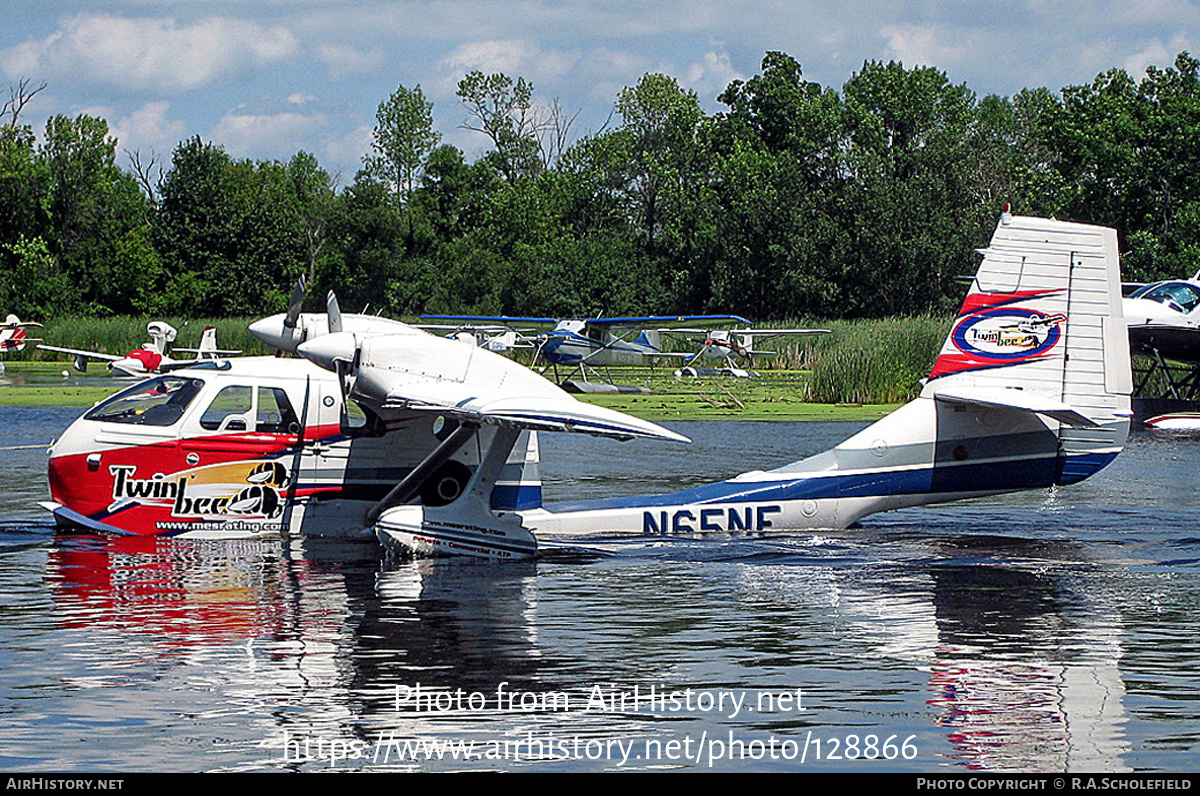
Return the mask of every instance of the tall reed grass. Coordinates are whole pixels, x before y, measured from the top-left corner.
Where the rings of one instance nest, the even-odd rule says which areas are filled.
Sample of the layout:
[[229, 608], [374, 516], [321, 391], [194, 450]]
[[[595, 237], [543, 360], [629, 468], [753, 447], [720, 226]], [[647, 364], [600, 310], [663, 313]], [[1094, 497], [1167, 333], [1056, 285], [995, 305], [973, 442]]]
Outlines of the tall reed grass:
[[951, 322], [946, 317], [922, 316], [923, 317], [857, 321], [833, 321], [825, 326], [833, 332], [818, 341], [807, 354], [811, 373], [805, 400], [821, 403], [892, 403], [908, 401], [920, 391], [920, 380], [927, 377], [945, 338]]

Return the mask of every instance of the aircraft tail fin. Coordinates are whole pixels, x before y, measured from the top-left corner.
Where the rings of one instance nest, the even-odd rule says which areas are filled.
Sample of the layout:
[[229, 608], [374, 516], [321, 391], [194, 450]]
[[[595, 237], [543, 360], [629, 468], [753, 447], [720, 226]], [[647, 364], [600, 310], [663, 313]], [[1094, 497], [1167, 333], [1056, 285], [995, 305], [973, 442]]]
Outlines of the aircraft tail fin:
[[1121, 311], [1121, 289], [1116, 234], [1113, 229], [1050, 219], [1005, 215], [1001, 219], [968, 294], [928, 378], [923, 395], [944, 400], [1002, 405], [1042, 414], [1077, 428], [1116, 417], [1128, 417], [1132, 384], [1128, 337]]

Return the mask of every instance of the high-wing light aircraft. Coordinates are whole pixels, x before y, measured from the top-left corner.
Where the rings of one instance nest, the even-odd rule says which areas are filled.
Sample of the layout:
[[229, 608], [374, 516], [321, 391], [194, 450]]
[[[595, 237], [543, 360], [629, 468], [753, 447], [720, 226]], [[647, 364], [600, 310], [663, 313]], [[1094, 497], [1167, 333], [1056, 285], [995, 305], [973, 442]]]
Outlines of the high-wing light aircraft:
[[[1124, 313], [1128, 324], [1132, 351], [1147, 358], [1150, 364], [1137, 369], [1133, 403], [1136, 415], [1150, 428], [1193, 431], [1200, 428], [1200, 416], [1196, 411], [1200, 406], [1200, 273], [1191, 279], [1171, 280], [1136, 286], [1124, 300]], [[1165, 395], [1149, 396], [1144, 393], [1156, 373], [1167, 390]]]
[[752, 366], [755, 357], [777, 357], [778, 351], [755, 349], [755, 343], [786, 336], [809, 336], [831, 333], [826, 329], [753, 329], [748, 327], [734, 330], [663, 330], [671, 333], [690, 335], [700, 331], [704, 336], [696, 340], [703, 346], [685, 361], [685, 367], [678, 373], [696, 376], [707, 370], [696, 366], [702, 360], [721, 360], [723, 364], [717, 371], [722, 374], [743, 377], [756, 375], [745, 366]]
[[[670, 431], [602, 420], [562, 401], [547, 402], [541, 383], [498, 368], [481, 356], [455, 355], [408, 335], [332, 333], [298, 345], [300, 354], [345, 377], [349, 395], [368, 406], [402, 407], [452, 415], [464, 426], [495, 427], [495, 434], [460, 497], [440, 507], [392, 503], [373, 517], [378, 538], [389, 548], [420, 554], [469, 554], [498, 557], [531, 556], [540, 537], [622, 533], [659, 535], [746, 532], [761, 534], [847, 527], [875, 512], [991, 494], [1076, 483], [1107, 465], [1122, 449], [1129, 431], [1131, 382], [1128, 334], [1122, 316], [1116, 234], [1110, 228], [1003, 214], [969, 292], [919, 397], [831, 450], [769, 472], [753, 471], [723, 482], [665, 494], [508, 510], [496, 509], [493, 493], [520, 429], [606, 431], [613, 436], [673, 437]], [[430, 455], [431, 464], [468, 440], [467, 436]]]
[[175, 328], [165, 322], [155, 321], [148, 324], [147, 331], [151, 338], [142, 348], [132, 351], [123, 357], [97, 352], [52, 346], [38, 345], [40, 349], [74, 356], [74, 367], [81, 372], [86, 372], [89, 361], [95, 360], [105, 362], [112, 375], [120, 377], [139, 377], [189, 366], [203, 361], [241, 354], [239, 350], [223, 350], [216, 347], [216, 327], [208, 326], [204, 329], [198, 349], [175, 349], [176, 352], [196, 354], [193, 359], [179, 359], [171, 357], [168, 352], [177, 335]]
[[[428, 506], [455, 501], [476, 472], [486, 471], [489, 508], [510, 512], [541, 504], [536, 429], [547, 428], [616, 437], [684, 438], [655, 424], [580, 402], [519, 363], [470, 343], [436, 336], [398, 322], [361, 315], [342, 315], [331, 295], [327, 314], [300, 314], [298, 300], [285, 313], [253, 323], [252, 332], [278, 349], [289, 351], [362, 338], [352, 361], [322, 360], [325, 370], [301, 358], [251, 357], [206, 362], [141, 381], [93, 407], [67, 429], [51, 449], [49, 472], [52, 500], [44, 504], [62, 524], [115, 533], [220, 538], [282, 533], [351, 534], [366, 531], [386, 507], [415, 501]], [[359, 363], [396, 360], [402, 352], [393, 374], [405, 374], [410, 390], [394, 401], [354, 404]]]

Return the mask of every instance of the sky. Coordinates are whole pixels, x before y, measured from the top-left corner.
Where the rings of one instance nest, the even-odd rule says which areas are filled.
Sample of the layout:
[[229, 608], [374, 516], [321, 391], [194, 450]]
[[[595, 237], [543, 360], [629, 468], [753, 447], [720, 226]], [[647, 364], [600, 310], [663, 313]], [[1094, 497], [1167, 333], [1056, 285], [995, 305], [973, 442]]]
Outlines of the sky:
[[715, 98], [731, 81], [758, 75], [765, 52], [783, 51], [801, 63], [806, 78], [837, 90], [868, 61], [899, 61], [907, 67], [932, 66], [979, 94], [1011, 95], [1027, 87], [1059, 88], [1089, 82], [1107, 69], [1120, 68], [1139, 78], [1149, 64], [1168, 68], [1181, 50], [1200, 55], [1200, 0], [929, 2], [686, 0], [654, 3], [612, 0], [5, 0], [0, 39], [0, 95], [23, 79], [46, 86], [21, 115], [40, 134], [48, 116], [88, 114], [107, 119], [125, 165], [132, 152], [166, 161], [180, 141], [196, 136], [221, 145], [235, 158], [288, 161], [299, 149], [312, 153], [343, 187], [351, 182], [370, 149], [376, 109], [400, 86], [423, 89], [444, 143], [454, 144], [472, 160], [488, 147], [480, 134], [465, 128], [469, 115], [454, 93], [459, 80], [472, 69], [523, 77], [534, 85], [535, 103], [558, 103], [573, 119], [574, 138], [598, 131], [611, 118], [618, 93], [651, 71], [665, 73], [696, 93], [708, 113], [725, 109]]

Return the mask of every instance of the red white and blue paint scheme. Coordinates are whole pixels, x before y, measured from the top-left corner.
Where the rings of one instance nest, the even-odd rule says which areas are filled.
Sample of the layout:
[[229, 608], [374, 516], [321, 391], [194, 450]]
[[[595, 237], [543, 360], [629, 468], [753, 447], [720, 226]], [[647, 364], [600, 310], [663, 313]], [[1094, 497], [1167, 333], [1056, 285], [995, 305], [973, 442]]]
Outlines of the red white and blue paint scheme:
[[[367, 533], [366, 514], [457, 428], [452, 420], [426, 412], [391, 411], [367, 412], [345, 401], [337, 376], [302, 359], [247, 357], [207, 363], [142, 380], [99, 403], [71, 425], [50, 449], [49, 478], [52, 502], [43, 503], [63, 525], [119, 534], [175, 536], [185, 538], [232, 538], [281, 534], [355, 535]], [[496, 507], [513, 510], [538, 504], [536, 435], [524, 434], [515, 446], [518, 453], [500, 468], [493, 496]], [[410, 498], [431, 504], [455, 500], [479, 462], [478, 451], [491, 443], [492, 428], [480, 432], [477, 446], [465, 446], [428, 471]]]
[[375, 533], [387, 548], [419, 554], [468, 554], [501, 557], [533, 555], [539, 539], [622, 533], [641, 535], [762, 534], [849, 527], [871, 513], [972, 497], [1076, 483], [1107, 465], [1123, 448], [1130, 427], [1130, 347], [1122, 314], [1116, 234], [1109, 228], [1004, 214], [1001, 218], [961, 311], [918, 398], [829, 451], [770, 471], [749, 472], [726, 481], [666, 494], [541, 506], [511, 511], [494, 509], [492, 494], [517, 428], [567, 431], [576, 420], [568, 413], [552, 416], [500, 382], [490, 382], [465, 362], [454, 380], [433, 378], [446, 370], [429, 361], [423, 372], [400, 339], [334, 334], [299, 345], [300, 353], [326, 368], [340, 368], [353, 379], [351, 394], [368, 405], [421, 405], [461, 408], [463, 419], [502, 424], [461, 496], [443, 506], [397, 505], [378, 513]]
[[[385, 509], [405, 504], [433, 507], [458, 501], [472, 482], [487, 480], [487, 509], [506, 514], [541, 505], [536, 431], [547, 428], [623, 438], [640, 436], [676, 440], [686, 439], [652, 423], [582, 403], [527, 368], [472, 343], [437, 336], [399, 322], [362, 315], [341, 315], [331, 294], [324, 314], [301, 314], [302, 282], [286, 312], [251, 324], [252, 333], [283, 352], [311, 349], [310, 358], [252, 357], [207, 362], [142, 381], [97, 404], [67, 429], [50, 450], [49, 477], [52, 501], [45, 504], [63, 524], [116, 533], [201, 538], [231, 538], [272, 534], [352, 535], [367, 532]], [[393, 396], [367, 385], [377, 358], [388, 373], [407, 381], [406, 394]], [[383, 395], [383, 401], [363, 401], [361, 395]], [[344, 349], [354, 358], [337, 358]]]

